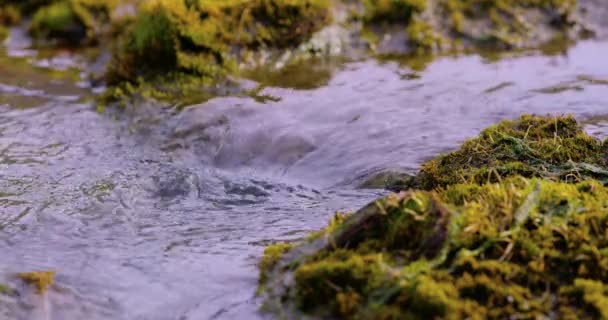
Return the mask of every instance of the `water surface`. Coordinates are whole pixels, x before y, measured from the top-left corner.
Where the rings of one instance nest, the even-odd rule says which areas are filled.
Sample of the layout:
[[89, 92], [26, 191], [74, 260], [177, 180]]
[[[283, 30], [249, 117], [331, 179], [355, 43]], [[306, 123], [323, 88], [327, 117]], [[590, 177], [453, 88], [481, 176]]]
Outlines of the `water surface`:
[[[363, 61], [341, 64], [314, 73], [327, 78], [315, 85], [302, 85], [302, 75], [293, 75], [300, 90], [267, 86], [260, 94], [273, 97], [264, 103], [248, 98], [219, 98], [178, 112], [167, 106], [151, 105], [124, 112], [96, 113], [94, 104], [84, 102], [90, 91], [65, 73], [56, 74], [42, 66], [30, 68], [31, 58], [0, 58], [0, 267], [0, 281], [16, 287], [22, 294], [14, 297], [0, 296], [0, 319], [258, 319], [255, 291], [257, 282], [256, 264], [265, 245], [271, 241], [296, 238], [324, 225], [333, 212], [354, 210], [383, 193], [379, 191], [355, 189], [358, 181], [375, 172], [394, 168], [414, 172], [422, 161], [457, 147], [461, 142], [497, 120], [517, 118], [522, 113], [553, 114], [572, 113], [588, 122], [588, 131], [602, 137], [608, 130], [608, 42], [582, 42], [560, 54], [525, 53], [493, 60], [476, 55], [440, 58], [415, 71], [404, 61]], [[56, 284], [42, 299], [13, 278], [15, 272], [48, 269], [57, 271]], [[293, 68], [293, 72], [307, 72], [305, 68]], [[276, 87], [281, 81], [268, 76]]]

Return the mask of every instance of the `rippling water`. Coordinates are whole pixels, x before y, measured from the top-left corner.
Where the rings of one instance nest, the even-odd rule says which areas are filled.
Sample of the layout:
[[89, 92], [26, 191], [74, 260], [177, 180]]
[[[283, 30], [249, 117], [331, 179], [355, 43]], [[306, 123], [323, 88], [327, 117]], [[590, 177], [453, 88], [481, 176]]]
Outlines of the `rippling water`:
[[[165, 106], [144, 106], [128, 112], [97, 114], [93, 105], [84, 102], [88, 91], [45, 69], [22, 70], [12, 58], [0, 58], [0, 265], [0, 282], [16, 286], [22, 294], [14, 297], [0, 296], [0, 319], [252, 319], [258, 317], [256, 264], [266, 243], [274, 240], [295, 238], [322, 226], [336, 210], [354, 210], [382, 193], [354, 188], [364, 176], [387, 169], [414, 171], [422, 161], [453, 148], [491, 123], [526, 113], [550, 114], [573, 113], [588, 122], [588, 131], [602, 137], [608, 130], [608, 42], [583, 42], [558, 55], [546, 56], [534, 52], [490, 61], [477, 55], [439, 58], [419, 72], [397, 62], [362, 61], [332, 66], [320, 88], [305, 90], [266, 88], [259, 94], [276, 98], [263, 103], [247, 98], [221, 98], [177, 112]], [[56, 284], [43, 299], [14, 280], [14, 272], [52, 269], [57, 272]]]

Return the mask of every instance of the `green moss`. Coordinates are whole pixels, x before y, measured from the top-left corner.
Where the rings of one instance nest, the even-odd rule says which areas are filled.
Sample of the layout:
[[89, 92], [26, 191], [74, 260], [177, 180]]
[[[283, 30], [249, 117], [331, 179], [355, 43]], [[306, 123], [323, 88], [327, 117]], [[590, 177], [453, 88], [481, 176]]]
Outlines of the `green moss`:
[[16, 274], [20, 279], [36, 288], [39, 294], [44, 294], [49, 287], [53, 285], [54, 281], [54, 271], [37, 271], [35, 272], [27, 272]]
[[[395, 28], [383, 28], [387, 23], [406, 26], [407, 43], [403, 45], [415, 52], [442, 51], [455, 51], [474, 48], [510, 49], [536, 47], [548, 41], [556, 35], [566, 37], [568, 29], [575, 24], [572, 13], [576, 7], [576, 0], [438, 0], [434, 1], [422, 0], [362, 0], [361, 5], [351, 4], [354, 19], [364, 21], [362, 37], [371, 41], [372, 48], [382, 37], [382, 32], [396, 33]], [[548, 28], [539, 28], [540, 24]]]
[[441, 49], [443, 45], [444, 41], [443, 37], [439, 33], [434, 30], [432, 26], [425, 22], [417, 19], [414, 19], [409, 25], [406, 30], [410, 44], [419, 51], [437, 51]]
[[37, 38], [67, 38], [76, 37], [72, 40], [77, 42], [84, 39], [86, 30], [84, 30], [84, 26], [73, 10], [71, 4], [67, 1], [55, 3], [41, 9], [34, 15], [30, 30], [30, 33]]
[[516, 175], [527, 177], [544, 177], [549, 179], [574, 182], [592, 178], [608, 182], [608, 172], [603, 169], [607, 166], [608, 150], [605, 143], [585, 134], [580, 126], [573, 117], [542, 117], [525, 115], [516, 121], [504, 121], [485, 130], [477, 137], [466, 141], [459, 150], [438, 157], [424, 164], [417, 178], [419, 188], [430, 189], [463, 182], [474, 182], [479, 183], [499, 181], [505, 177]]
[[544, 20], [551, 20], [547, 24], [558, 29], [566, 29], [571, 25], [570, 16], [576, 5], [576, 0], [517, 0], [513, 1], [495, 0], [447, 0], [439, 2], [451, 21], [451, 30], [454, 34], [472, 41], [477, 45], [504, 48], [520, 47], [534, 32], [535, 23], [544, 23], [539, 21], [533, 21], [527, 16], [527, 12], [538, 11], [540, 16], [545, 15]]
[[123, 81], [132, 80], [137, 76], [146, 76], [151, 77], [158, 73], [163, 72], [167, 73], [177, 68], [177, 54], [175, 46], [177, 40], [178, 32], [177, 28], [172, 21], [167, 10], [161, 6], [157, 6], [140, 13], [131, 30], [129, 31], [120, 51], [115, 54], [108, 70], [108, 80], [110, 84], [116, 84]]
[[280, 257], [273, 255], [273, 267], [264, 269], [263, 289], [269, 309], [290, 319], [304, 314], [325, 318], [378, 319], [498, 319], [512, 318], [539, 319], [603, 319], [608, 317], [608, 192], [605, 186], [607, 157], [604, 143], [586, 135], [573, 117], [542, 117], [526, 115], [515, 121], [504, 121], [485, 130], [476, 138], [466, 141], [461, 149], [426, 163], [418, 177], [419, 185], [433, 191], [408, 190], [377, 200], [352, 215], [336, 216], [324, 230], [312, 234]]
[[608, 319], [608, 286], [601, 281], [577, 278], [572, 286], [565, 287], [560, 290], [560, 298], [563, 304], [575, 304], [585, 306], [586, 310], [572, 310], [567, 308], [563, 308], [562, 313], [567, 315], [573, 319], [585, 318]]
[[31, 35], [38, 40], [51, 41], [70, 44], [75, 44], [94, 43], [99, 35], [103, 24], [108, 23], [110, 14], [117, 2], [113, 0], [62, 0], [40, 7], [33, 16], [29, 30]]
[[264, 254], [259, 264], [260, 274], [259, 280], [260, 284], [261, 288], [266, 281], [268, 276], [268, 272], [273, 269], [280, 257], [286, 252], [293, 246], [292, 244], [283, 242], [278, 242], [280, 243], [273, 244], [266, 247], [264, 251]]
[[242, 0], [220, 1], [203, 0], [195, 1], [183, 1], [155, 0], [142, 4], [134, 23], [128, 30], [114, 53], [114, 57], [105, 76], [110, 84], [133, 82], [139, 78], [150, 80], [153, 76], [164, 75], [173, 72], [198, 78], [218, 79], [236, 70], [238, 59], [246, 52], [259, 50], [263, 48], [283, 48], [295, 46], [307, 39], [329, 21], [328, 8], [329, 4], [328, 0]]
[[362, 0], [363, 5], [365, 12], [363, 16], [364, 21], [369, 23], [380, 22], [384, 23], [388, 22], [397, 23], [408, 23], [415, 14], [424, 11], [427, 6], [426, 0]]
[[[604, 253], [608, 238], [608, 189], [594, 180], [575, 184], [517, 177], [512, 177], [500, 183], [483, 185], [469, 184], [453, 185], [440, 192], [416, 191], [390, 196], [348, 218], [328, 236], [327, 245], [319, 246], [318, 240], [310, 240], [290, 250], [304, 254], [282, 258], [273, 264], [279, 267], [268, 281], [267, 296], [278, 301], [278, 309], [289, 310], [289, 304], [300, 312], [328, 318], [394, 319], [432, 319], [561, 318], [571, 315], [588, 319], [605, 317], [608, 279], [608, 255]], [[296, 280], [292, 283], [272, 280], [292, 277]]]

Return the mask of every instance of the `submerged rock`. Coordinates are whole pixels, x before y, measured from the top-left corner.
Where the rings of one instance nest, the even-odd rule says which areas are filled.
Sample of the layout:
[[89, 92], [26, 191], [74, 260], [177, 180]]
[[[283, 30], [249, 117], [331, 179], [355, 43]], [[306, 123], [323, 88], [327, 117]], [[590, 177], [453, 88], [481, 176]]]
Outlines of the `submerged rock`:
[[260, 267], [260, 291], [265, 297], [265, 308], [283, 318], [428, 319], [546, 318], [551, 319], [592, 319], [608, 317], [608, 265], [603, 253], [608, 242], [608, 191], [603, 182], [605, 163], [604, 143], [583, 134], [573, 117], [546, 117], [524, 116], [517, 121], [506, 121], [484, 130], [479, 137], [465, 142], [462, 149], [426, 163], [417, 179], [428, 189], [442, 187], [433, 191], [409, 190], [380, 199], [351, 215], [336, 215], [327, 228], [296, 243], [273, 245], [267, 249]]

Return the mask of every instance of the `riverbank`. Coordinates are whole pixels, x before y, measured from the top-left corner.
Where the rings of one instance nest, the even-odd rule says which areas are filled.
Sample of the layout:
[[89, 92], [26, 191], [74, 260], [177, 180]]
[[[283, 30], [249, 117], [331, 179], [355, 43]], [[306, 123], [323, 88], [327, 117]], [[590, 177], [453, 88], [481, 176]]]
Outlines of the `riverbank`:
[[485, 130], [477, 137], [466, 141], [461, 149], [424, 163], [412, 186], [433, 191], [427, 192], [408, 188], [399, 193], [375, 201], [353, 214], [337, 214], [326, 228], [309, 236], [300, 242], [275, 244], [266, 248], [261, 264], [260, 289], [266, 296], [266, 307], [283, 319], [301, 318], [303, 314], [325, 318], [421, 319], [438, 317], [444, 319], [520, 317], [575, 318], [602, 318], [606, 316], [604, 288], [608, 280], [601, 253], [606, 237], [604, 231], [608, 217], [604, 209], [608, 198], [606, 162], [608, 151], [605, 142], [586, 135], [572, 117], [544, 117], [524, 116], [517, 121], [504, 121]]
[[95, 68], [84, 67], [87, 80], [96, 85], [103, 84], [108, 87], [102, 100], [103, 106], [119, 101], [123, 106], [142, 99], [152, 99], [184, 105], [200, 102], [225, 93], [249, 95], [255, 93], [255, 88], [248, 88], [243, 78], [263, 70], [277, 74], [312, 59], [359, 59], [372, 56], [386, 57], [412, 55], [428, 58], [436, 54], [460, 54], [474, 51], [521, 50], [605, 35], [608, 28], [603, 21], [605, 6], [593, 0], [515, 1], [507, 5], [500, 2], [469, 3], [458, 0], [341, 1], [337, 0], [284, 0], [236, 1], [221, 4], [213, 1], [154, 1], [72, 0], [12, 2], [7, 0], [0, 4], [0, 24], [4, 26], [3, 36], [9, 36], [7, 27], [18, 26], [27, 30], [35, 46], [43, 48], [81, 47], [96, 48], [98, 54], [91, 63]]

